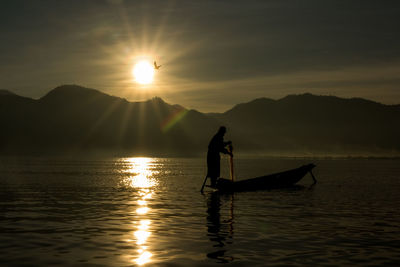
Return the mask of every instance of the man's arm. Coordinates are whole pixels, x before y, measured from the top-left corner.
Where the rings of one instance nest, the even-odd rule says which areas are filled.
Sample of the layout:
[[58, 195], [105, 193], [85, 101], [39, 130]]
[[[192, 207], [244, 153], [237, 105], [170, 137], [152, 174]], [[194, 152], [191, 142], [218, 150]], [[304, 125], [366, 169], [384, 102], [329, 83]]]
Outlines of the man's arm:
[[224, 146], [224, 147], [228, 145], [231, 145], [233, 143], [230, 141], [226, 141], [228, 142], [223, 142]]
[[222, 153], [226, 154], [230, 154], [228, 155], [233, 156], [232, 152], [226, 149], [225, 146], [231, 145], [233, 143], [230, 141], [226, 141], [228, 142], [223, 142], [223, 146], [224, 146]]

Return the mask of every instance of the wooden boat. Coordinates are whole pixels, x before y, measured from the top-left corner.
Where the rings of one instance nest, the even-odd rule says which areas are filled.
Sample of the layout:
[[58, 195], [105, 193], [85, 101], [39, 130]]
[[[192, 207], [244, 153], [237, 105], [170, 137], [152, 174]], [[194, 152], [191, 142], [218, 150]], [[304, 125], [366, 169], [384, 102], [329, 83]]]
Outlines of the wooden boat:
[[282, 188], [290, 187], [294, 185], [298, 182], [308, 173], [310, 173], [315, 183], [316, 181], [314, 176], [312, 173], [312, 169], [316, 166], [313, 164], [307, 164], [309, 165], [304, 165], [298, 168], [282, 172], [254, 178], [244, 180], [236, 181], [232, 181], [227, 179], [221, 178], [217, 181], [216, 189], [221, 192], [234, 192], [247, 191], [264, 190]]

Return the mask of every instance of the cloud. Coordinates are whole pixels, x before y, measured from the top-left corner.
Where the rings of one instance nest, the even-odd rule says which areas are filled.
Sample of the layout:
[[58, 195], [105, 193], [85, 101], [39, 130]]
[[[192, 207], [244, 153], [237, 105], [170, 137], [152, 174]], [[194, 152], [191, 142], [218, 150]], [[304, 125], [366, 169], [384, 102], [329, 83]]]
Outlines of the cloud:
[[389, 104], [400, 104], [400, 93], [398, 73], [400, 66], [400, 61], [395, 64], [378, 65], [359, 67], [350, 67], [334, 70], [308, 71], [302, 71], [285, 74], [279, 74], [221, 81], [197, 82], [188, 81], [179, 83], [177, 80], [174, 84], [174, 90], [171, 94], [170, 98], [178, 101], [178, 103], [186, 103], [188, 107], [194, 108], [203, 111], [223, 111], [229, 109], [235, 104], [252, 100], [253, 98], [265, 97], [277, 99], [285, 96], [289, 94], [297, 94], [307, 92], [324, 95], [334, 95], [344, 97], [362, 97]]
[[282, 0], [254, 1], [125, 1], [114, 0], [94, 1], [36, 1], [4, 0], [0, 12], [0, 29], [4, 42], [0, 42], [0, 87], [21, 90], [28, 96], [39, 96], [44, 87], [50, 89], [60, 84], [74, 83], [96, 88], [110, 90], [117, 96], [119, 90], [139, 91], [131, 81], [130, 70], [134, 56], [145, 53], [155, 57], [163, 66], [156, 88], [152, 91], [174, 102], [204, 110], [220, 110], [240, 101], [261, 96], [280, 97], [287, 93], [309, 91], [342, 95], [365, 96], [389, 103], [400, 100], [395, 90], [400, 84], [392, 69], [400, 60], [400, 37], [398, 33], [400, 8], [399, 1], [287, 1]]

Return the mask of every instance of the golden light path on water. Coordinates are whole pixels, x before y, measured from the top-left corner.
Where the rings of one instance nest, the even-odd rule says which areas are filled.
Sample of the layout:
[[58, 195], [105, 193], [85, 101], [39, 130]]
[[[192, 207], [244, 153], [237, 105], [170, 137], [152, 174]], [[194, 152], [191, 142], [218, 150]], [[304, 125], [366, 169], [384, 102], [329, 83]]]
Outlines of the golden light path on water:
[[124, 186], [138, 189], [139, 197], [136, 204], [137, 204], [135, 212], [138, 219], [133, 222], [135, 229], [132, 238], [127, 241], [131, 242], [135, 242], [137, 246], [137, 255], [133, 259], [134, 262], [139, 265], [143, 265], [151, 262], [152, 253], [149, 250], [148, 238], [151, 236], [151, 221], [147, 216], [151, 209], [147, 205], [152, 196], [151, 188], [157, 184], [155, 180], [151, 178], [155, 172], [150, 169], [155, 160], [151, 158], [138, 157], [140, 158], [128, 158], [124, 160], [128, 168], [123, 171], [130, 174], [127, 178], [126, 177], [123, 181]]

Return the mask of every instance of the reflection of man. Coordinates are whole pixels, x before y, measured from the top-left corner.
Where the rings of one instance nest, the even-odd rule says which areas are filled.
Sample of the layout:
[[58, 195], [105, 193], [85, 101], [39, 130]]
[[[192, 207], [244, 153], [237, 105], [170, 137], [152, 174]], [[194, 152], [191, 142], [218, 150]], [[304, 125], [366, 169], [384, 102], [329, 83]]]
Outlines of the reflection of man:
[[[216, 192], [214, 192], [209, 195], [210, 197], [207, 202], [207, 221], [208, 235], [213, 244], [212, 248], [212, 252], [207, 253], [208, 258], [217, 260], [218, 263], [228, 263], [234, 260], [233, 257], [226, 255], [228, 251], [225, 244], [231, 244], [233, 235], [232, 225], [233, 221], [233, 201], [231, 204], [231, 218], [227, 221], [221, 221], [221, 217], [220, 213], [221, 205], [220, 195]], [[229, 231], [225, 228], [229, 225], [230, 230]]]
[[207, 177], [211, 177], [211, 186], [216, 187], [217, 180], [220, 175], [220, 157], [219, 153], [229, 154], [233, 156], [231, 152], [230, 152], [224, 147], [231, 144], [232, 141], [224, 142], [223, 138], [226, 132], [226, 127], [221, 126], [218, 131], [213, 137], [210, 142], [208, 146], [207, 161], [207, 168], [208, 166]]

